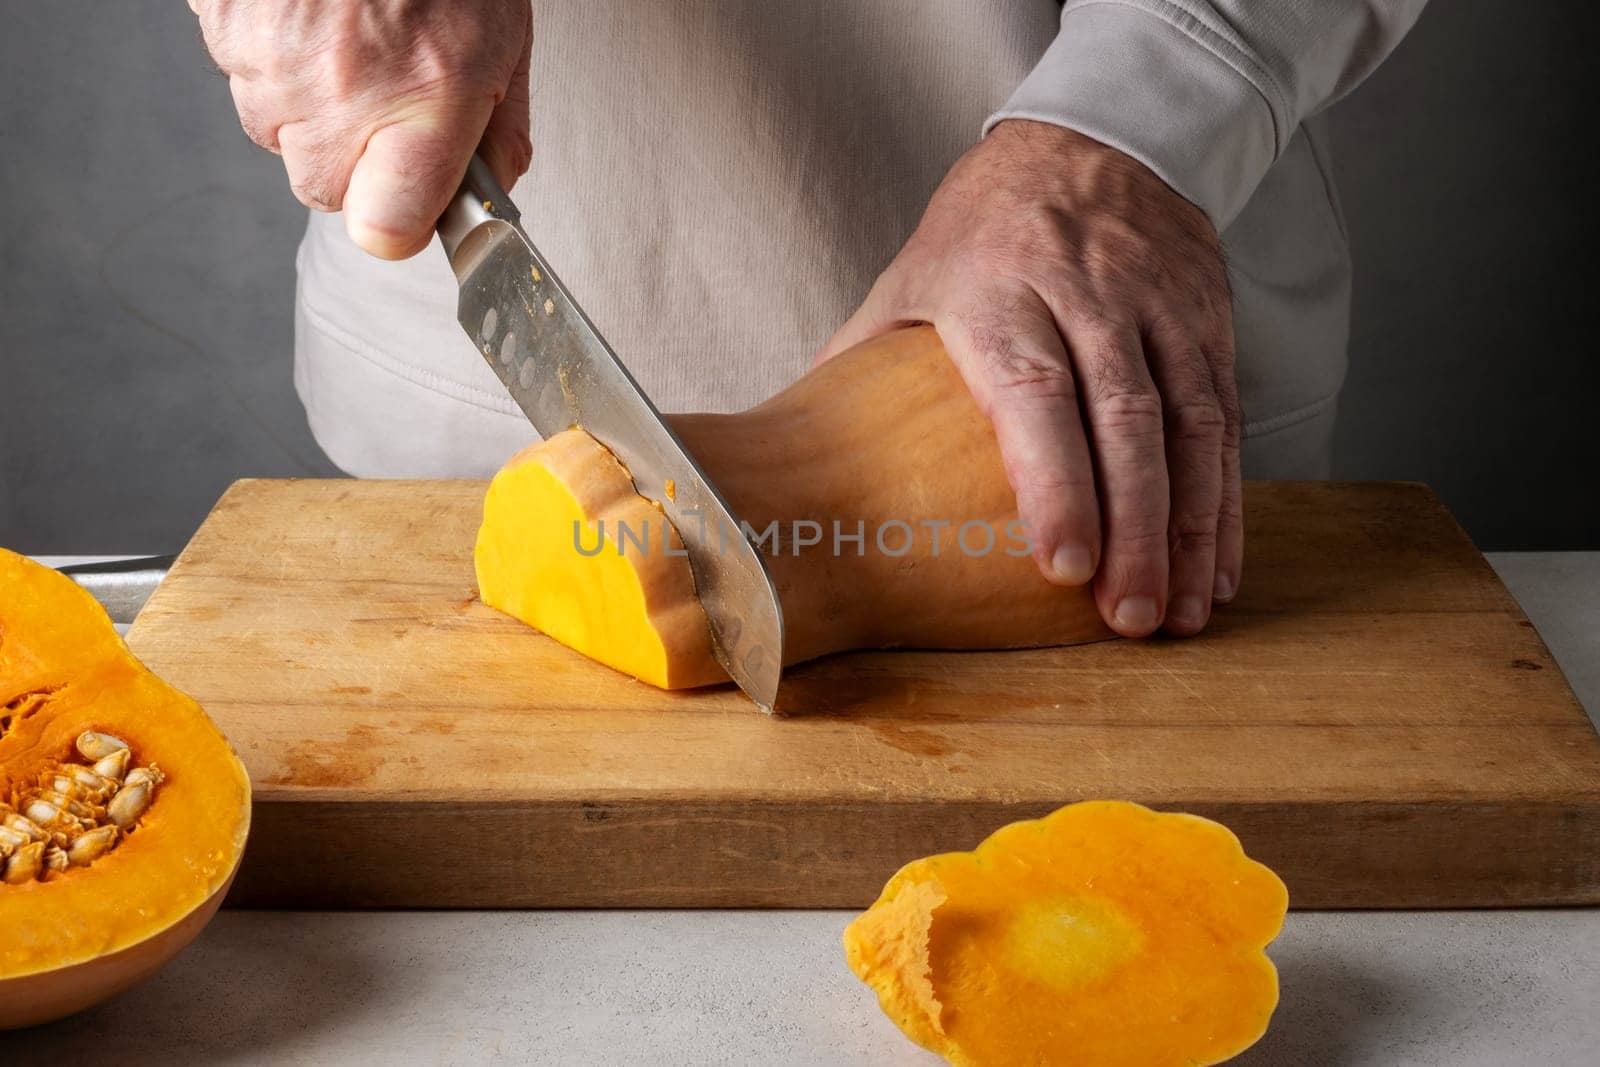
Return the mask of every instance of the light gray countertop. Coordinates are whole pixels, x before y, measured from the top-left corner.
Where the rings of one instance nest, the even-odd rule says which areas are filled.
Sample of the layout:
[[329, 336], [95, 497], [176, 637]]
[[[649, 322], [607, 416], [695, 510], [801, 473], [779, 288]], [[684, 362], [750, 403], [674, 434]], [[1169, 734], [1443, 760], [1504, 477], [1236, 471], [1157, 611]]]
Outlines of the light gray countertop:
[[[319, 913], [224, 911], [186, 953], [148, 984], [102, 1007], [54, 1025], [0, 1037], [0, 1064], [379, 1063], [471, 1063], [490, 1058], [546, 1064], [936, 1064], [939, 1060], [906, 1042], [844, 965], [839, 937], [851, 913], [828, 911], [691, 911]], [[1600, 1063], [1600, 909], [1531, 911], [1293, 913], [1270, 952], [1281, 972], [1282, 1000], [1267, 1037], [1235, 1063], [1297, 1067], [1341, 1064], [1555, 1065]], [[1490, 560], [1526, 608], [1591, 715], [1600, 715], [1600, 552], [1491, 554]]]

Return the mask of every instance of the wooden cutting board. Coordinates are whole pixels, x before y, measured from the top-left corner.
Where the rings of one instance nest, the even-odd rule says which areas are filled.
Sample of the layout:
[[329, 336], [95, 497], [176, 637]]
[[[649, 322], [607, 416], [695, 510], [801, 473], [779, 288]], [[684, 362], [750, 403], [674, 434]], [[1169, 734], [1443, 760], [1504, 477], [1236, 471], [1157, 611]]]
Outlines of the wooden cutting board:
[[665, 694], [595, 664], [476, 601], [471, 556], [483, 485], [471, 482], [241, 481], [226, 493], [133, 626], [129, 643], [152, 668], [200, 700], [238, 748], [256, 784], [255, 830], [232, 899], [236, 904], [316, 906], [863, 906], [905, 860], [974, 844], [997, 826], [1082, 798], [1113, 797], [1209, 815], [1234, 828], [1250, 853], [1281, 872], [1299, 908], [1600, 903], [1600, 742], [1537, 633], [1441, 503], [1421, 485], [1274, 483], [1248, 487], [1249, 555], [1241, 594], [1200, 637], [1005, 653], [872, 653], [836, 657], [790, 670], [780, 700], [789, 717], [766, 717], [731, 688]]

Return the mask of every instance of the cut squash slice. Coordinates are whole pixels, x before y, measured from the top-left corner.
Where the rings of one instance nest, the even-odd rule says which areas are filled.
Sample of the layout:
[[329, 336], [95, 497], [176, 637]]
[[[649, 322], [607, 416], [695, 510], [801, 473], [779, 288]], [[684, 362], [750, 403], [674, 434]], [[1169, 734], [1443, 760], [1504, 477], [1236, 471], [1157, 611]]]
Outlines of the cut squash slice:
[[971, 852], [936, 855], [909, 863], [889, 880], [877, 902], [849, 925], [843, 937], [849, 966], [877, 993], [883, 1010], [909, 1038], [963, 1067], [1028, 1064], [1160, 1067], [1218, 1063], [1237, 1054], [1262, 1037], [1278, 999], [1276, 971], [1263, 950], [1280, 930], [1287, 907], [1287, 890], [1273, 872], [1245, 855], [1236, 837], [1223, 826], [1195, 815], [1158, 813], [1125, 801], [1075, 803], [1044, 818], [1006, 825]]

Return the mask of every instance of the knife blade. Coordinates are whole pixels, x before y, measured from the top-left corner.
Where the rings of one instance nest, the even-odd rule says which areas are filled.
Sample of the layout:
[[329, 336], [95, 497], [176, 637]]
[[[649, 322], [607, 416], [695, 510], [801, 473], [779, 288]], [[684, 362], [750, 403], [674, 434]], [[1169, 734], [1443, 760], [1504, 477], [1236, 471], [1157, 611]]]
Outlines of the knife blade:
[[613, 452], [629, 472], [639, 493], [659, 505], [683, 540], [698, 596], [709, 619], [717, 659], [737, 685], [766, 712], [774, 707], [782, 666], [783, 622], [780, 604], [764, 559], [728, 503], [667, 424], [524, 231], [518, 211], [482, 159], [474, 155], [460, 189], [436, 226], [459, 284], [458, 321], [543, 438], [578, 425]]
[[166, 575], [176, 559], [175, 554], [149, 557], [121, 558], [61, 565], [58, 569], [90, 593], [107, 611], [114, 624], [131, 624], [143, 606]]

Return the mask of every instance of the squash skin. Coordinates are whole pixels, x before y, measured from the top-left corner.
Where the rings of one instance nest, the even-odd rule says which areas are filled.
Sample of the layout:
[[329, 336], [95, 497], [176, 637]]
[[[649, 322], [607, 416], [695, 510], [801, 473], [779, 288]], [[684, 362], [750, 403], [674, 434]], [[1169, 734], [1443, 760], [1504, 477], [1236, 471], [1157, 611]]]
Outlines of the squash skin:
[[13, 553], [0, 549], [0, 704], [31, 708], [27, 714], [16, 713], [0, 740], [0, 798], [10, 798], [44, 764], [67, 757], [78, 734], [89, 728], [109, 732], [131, 743], [141, 764], [156, 764], [167, 776], [137, 827], [91, 866], [62, 872], [45, 881], [0, 887], [0, 1029], [39, 1024], [87, 1007], [142, 981], [189, 943], [219, 907], [242, 857], [250, 822], [250, 785], [245, 769], [215, 726], [195, 703], [151, 674], [130, 654], [98, 602], [68, 578]]
[[[901, 329], [863, 343], [819, 366], [787, 389], [743, 413], [673, 415], [667, 419], [740, 517], [758, 532], [776, 521], [784, 539], [777, 553], [763, 547], [785, 613], [785, 665], [840, 651], [865, 648], [990, 649], [1075, 644], [1115, 636], [1102, 622], [1088, 587], [1066, 588], [1048, 582], [1009, 531], [1018, 514], [994, 436], [931, 326]], [[531, 539], [530, 526], [560, 524], [575, 508], [588, 520], [624, 514], [623, 498], [633, 501], [635, 521], [661, 521], [659, 510], [642, 498], [610, 452], [576, 428], [526, 448], [511, 459], [491, 483], [475, 556], [481, 598], [587, 655], [667, 689], [727, 680], [711, 653], [708, 625], [693, 596], [688, 560], [652, 549], [619, 557], [610, 533], [605, 553], [634, 570], [638, 587], [662, 594], [648, 614], [666, 662], [659, 670], [635, 669], [626, 649], [638, 627], [638, 608], [572, 592], [589, 561], [574, 562], [570, 528]], [[565, 596], [591, 601], [584, 626], [561, 627], [544, 601]], [[796, 553], [787, 537], [797, 519], [821, 524], [825, 544]], [[903, 555], [879, 551], [873, 534], [884, 528], [891, 550], [904, 544], [893, 522], [907, 523], [915, 538]], [[846, 535], [865, 529], [864, 552], [848, 542], [833, 556], [831, 540], [835, 520]], [[959, 526], [977, 521], [972, 554], [959, 550]], [[565, 489], [564, 497], [525, 469], [540, 465]], [[536, 558], [529, 541], [562, 549], [562, 556]], [[983, 553], [982, 527], [994, 532], [993, 548]], [[920, 525], [925, 521], [950, 523], [939, 531]]]
[[1092, 801], [1067, 806], [1043, 818], [1003, 826], [971, 852], [929, 856], [906, 865], [889, 880], [877, 902], [848, 926], [843, 943], [850, 968], [877, 993], [883, 1010], [909, 1038], [963, 1067], [1018, 1063], [1154, 1066], [1220, 1063], [1249, 1047], [1264, 1034], [1278, 998], [1276, 971], [1263, 950], [1281, 928], [1289, 900], [1283, 884], [1268, 868], [1248, 858], [1228, 829], [1196, 815], [1158, 813], [1128, 802]]
[[198, 936], [220, 907], [233, 880], [235, 870], [207, 900], [164, 931], [110, 954], [53, 970], [0, 979], [0, 1030], [23, 1028], [55, 1021], [103, 1002], [144, 982], [172, 960]]

